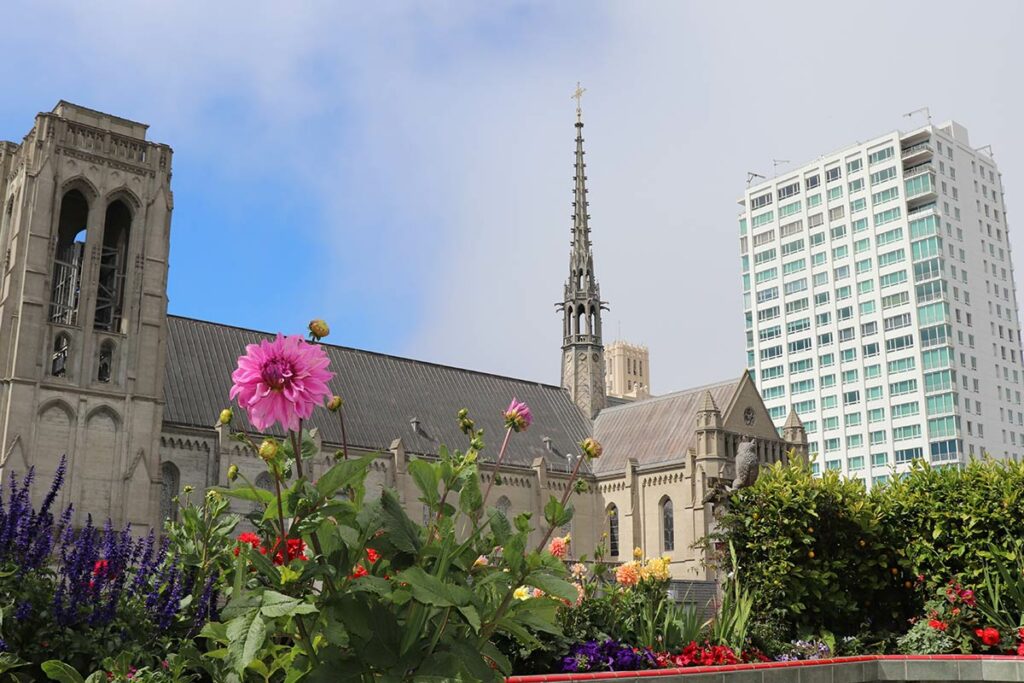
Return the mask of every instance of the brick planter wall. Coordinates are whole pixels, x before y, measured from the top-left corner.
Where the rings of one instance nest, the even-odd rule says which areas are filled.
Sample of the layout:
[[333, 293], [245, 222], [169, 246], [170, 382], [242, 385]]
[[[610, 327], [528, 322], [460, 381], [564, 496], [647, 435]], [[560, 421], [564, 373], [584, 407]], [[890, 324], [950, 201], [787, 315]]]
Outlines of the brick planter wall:
[[600, 681], [668, 683], [875, 683], [883, 681], [957, 681], [974, 682], [991, 681], [1024, 683], [1024, 658], [1007, 656], [933, 655], [929, 656], [869, 656], [798, 662], [778, 662], [710, 667], [696, 667], [628, 672], [515, 676], [508, 678], [507, 683], [545, 683], [579, 681]]

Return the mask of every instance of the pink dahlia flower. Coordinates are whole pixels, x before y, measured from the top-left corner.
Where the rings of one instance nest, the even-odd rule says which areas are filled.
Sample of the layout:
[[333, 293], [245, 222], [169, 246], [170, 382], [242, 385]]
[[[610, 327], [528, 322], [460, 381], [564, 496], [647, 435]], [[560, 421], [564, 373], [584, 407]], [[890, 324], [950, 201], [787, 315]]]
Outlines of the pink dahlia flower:
[[263, 340], [258, 344], [251, 344], [246, 347], [246, 355], [239, 357], [237, 369], [232, 373], [233, 385], [229, 394], [232, 399], [237, 397], [240, 406], [245, 409], [253, 426], [262, 433], [277, 422], [288, 430], [299, 430], [299, 418], [308, 419], [316, 406], [323, 405], [325, 397], [331, 395], [326, 383], [334, 376], [327, 368], [329, 361], [322, 346], [308, 343], [299, 336], [279, 336], [273, 341]]
[[504, 414], [506, 427], [516, 432], [524, 431], [532, 424], [532, 414], [529, 407], [524, 403], [513, 398], [508, 408]]
[[566, 539], [561, 537], [555, 537], [550, 541], [549, 550], [550, 554], [559, 559], [563, 559], [566, 557], [568, 548], [568, 543]]

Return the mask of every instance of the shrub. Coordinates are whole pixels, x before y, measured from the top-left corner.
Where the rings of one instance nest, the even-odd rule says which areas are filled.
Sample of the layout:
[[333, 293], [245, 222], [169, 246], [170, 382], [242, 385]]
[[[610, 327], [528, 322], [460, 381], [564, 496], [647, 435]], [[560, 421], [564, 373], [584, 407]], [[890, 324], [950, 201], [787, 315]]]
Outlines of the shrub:
[[957, 576], [964, 584], [973, 585], [980, 583], [987, 564], [996, 559], [1013, 557], [1017, 541], [1024, 537], [1024, 463], [983, 459], [970, 461], [964, 469], [932, 467], [923, 461], [916, 461], [909, 472], [872, 491], [870, 500], [878, 513], [879, 523], [887, 529], [893, 546], [901, 550], [907, 570], [914, 575], [922, 575], [936, 587]]
[[723, 517], [716, 541], [733, 544], [745, 586], [753, 597], [755, 614], [784, 615], [790, 626], [790, 638], [798, 632], [831, 631], [840, 634], [853, 634], [865, 620], [879, 625], [901, 620], [905, 611], [905, 581], [909, 578], [869, 497], [859, 482], [842, 479], [836, 472], [828, 471], [820, 478], [814, 477], [804, 462], [795, 459], [789, 464], [777, 463], [765, 469], [754, 485], [733, 495], [728, 513]]
[[[970, 651], [977, 646], [973, 621], [957, 627], [967, 616], [943, 620], [940, 612], [951, 580], [958, 590], [974, 590], [991, 604], [988, 622], [998, 624], [1006, 634], [1024, 613], [1024, 588], [1015, 578], [1019, 572], [1014, 565], [1022, 555], [1020, 538], [1024, 538], [1024, 464], [986, 459], [973, 461], [964, 468], [934, 468], [924, 462], [915, 462], [909, 472], [867, 493], [859, 482], [843, 479], [833, 470], [816, 479], [800, 459], [767, 467], [755, 484], [734, 494], [716, 539], [721, 547], [730, 541], [735, 546], [745, 585], [751, 589], [759, 622], [769, 618], [776, 622], [768, 628], [758, 622], [753, 628], [755, 639], [776, 648], [788, 626], [788, 636], [835, 632], [838, 644], [851, 637], [885, 650], [888, 631], [905, 632], [910, 616], [924, 616], [925, 626], [916, 625], [899, 644], [900, 651]], [[925, 627], [935, 618], [953, 624], [955, 633], [929, 633]]]

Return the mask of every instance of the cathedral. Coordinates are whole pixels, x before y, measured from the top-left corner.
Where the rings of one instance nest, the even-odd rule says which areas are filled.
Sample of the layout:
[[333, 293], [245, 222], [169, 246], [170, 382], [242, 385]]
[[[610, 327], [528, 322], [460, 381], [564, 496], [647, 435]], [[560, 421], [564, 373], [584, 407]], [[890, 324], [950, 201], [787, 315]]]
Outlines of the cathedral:
[[[0, 142], [0, 480], [34, 466], [39, 481], [48, 481], [65, 455], [69, 469], [60, 504], [74, 503], [76, 524], [108, 518], [142, 532], [177, 514], [172, 499], [186, 484], [198, 490], [225, 483], [232, 463], [259, 486], [270, 486], [261, 460], [214, 424], [228, 399], [232, 371], [245, 346], [272, 334], [167, 314], [167, 283], [173, 202], [170, 146], [147, 140], [147, 125], [61, 101], [51, 112], [39, 113], [21, 143]], [[582, 121], [577, 109], [572, 240], [561, 303], [560, 386], [325, 344], [333, 372], [332, 391], [344, 398], [348, 444], [354, 452], [376, 452], [369, 485], [395, 489], [414, 520], [427, 515], [406, 470], [410, 457], [434, 457], [441, 445], [466, 447], [454, 416], [463, 407], [492, 440], [503, 431], [502, 412], [514, 396], [531, 407], [535, 424], [512, 439], [491, 498], [508, 513], [532, 511], [537, 520], [548, 497], [565, 491], [581, 440], [591, 435], [604, 446], [604, 454], [582, 471], [589, 490], [574, 496], [575, 517], [564, 531], [572, 533], [572, 555], [591, 554], [599, 543], [611, 563], [630, 560], [635, 546], [648, 555], [669, 555], [676, 589], [693, 596], [713, 589], [712, 576], [695, 545], [714, 523], [705, 496], [718, 483], [732, 481], [738, 445], [754, 438], [760, 462], [774, 462], [806, 449], [806, 433], [794, 412], [781, 430], [775, 427], [748, 373], [710, 385], [651, 397], [640, 384], [627, 401], [608, 394], [602, 327], [603, 310], [589, 226]], [[327, 454], [341, 447], [340, 425], [319, 412], [318, 436]], [[497, 444], [489, 443], [481, 469], [485, 485], [493, 476]], [[235, 426], [254, 431], [237, 410]], [[329, 465], [326, 457], [313, 465], [314, 476]]]

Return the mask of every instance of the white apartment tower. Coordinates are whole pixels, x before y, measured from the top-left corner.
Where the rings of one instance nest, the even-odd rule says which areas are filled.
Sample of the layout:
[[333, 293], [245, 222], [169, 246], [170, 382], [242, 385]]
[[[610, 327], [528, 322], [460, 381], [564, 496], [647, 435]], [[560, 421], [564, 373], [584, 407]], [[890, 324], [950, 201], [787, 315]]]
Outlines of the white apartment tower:
[[988, 148], [973, 149], [964, 126], [952, 121], [907, 132], [894, 132], [825, 156], [794, 171], [746, 189], [739, 221], [748, 365], [776, 425], [781, 428], [791, 407], [802, 417], [816, 469], [833, 469], [871, 485], [907, 468], [914, 459], [923, 458], [934, 464], [957, 465], [984, 454], [1017, 460], [1024, 451], [1021, 338], [1001, 176]]

